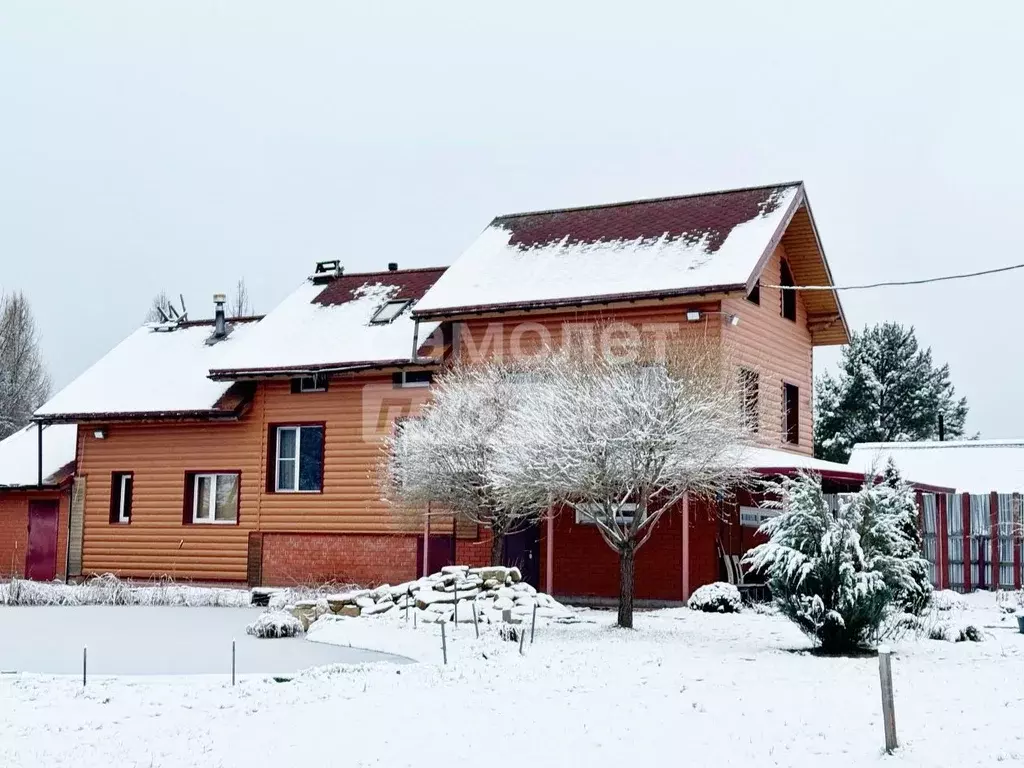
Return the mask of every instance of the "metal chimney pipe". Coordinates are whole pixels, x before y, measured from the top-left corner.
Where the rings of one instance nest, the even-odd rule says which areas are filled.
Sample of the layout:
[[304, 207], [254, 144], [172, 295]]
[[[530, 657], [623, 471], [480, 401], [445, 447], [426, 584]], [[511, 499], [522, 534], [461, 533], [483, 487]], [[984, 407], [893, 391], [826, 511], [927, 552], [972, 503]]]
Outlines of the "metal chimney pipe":
[[215, 325], [213, 335], [214, 339], [223, 339], [227, 334], [225, 311], [226, 296], [222, 293], [216, 293], [213, 297], [215, 305]]
[[388, 265], [388, 270], [391, 271], [397, 271], [398, 269], [398, 263], [396, 262], [389, 262]]

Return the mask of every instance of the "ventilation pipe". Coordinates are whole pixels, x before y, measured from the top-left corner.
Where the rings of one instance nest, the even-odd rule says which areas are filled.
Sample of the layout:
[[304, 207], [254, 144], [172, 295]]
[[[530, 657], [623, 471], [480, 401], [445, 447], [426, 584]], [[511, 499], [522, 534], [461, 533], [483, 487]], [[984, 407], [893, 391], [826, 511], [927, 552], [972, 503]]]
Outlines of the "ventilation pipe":
[[396, 262], [389, 262], [388, 265], [388, 271], [389, 271], [393, 272], [398, 270], [398, 263]]
[[213, 297], [215, 308], [215, 320], [213, 336], [214, 339], [223, 339], [227, 334], [225, 314], [225, 308], [226, 296], [222, 293], [216, 293]]

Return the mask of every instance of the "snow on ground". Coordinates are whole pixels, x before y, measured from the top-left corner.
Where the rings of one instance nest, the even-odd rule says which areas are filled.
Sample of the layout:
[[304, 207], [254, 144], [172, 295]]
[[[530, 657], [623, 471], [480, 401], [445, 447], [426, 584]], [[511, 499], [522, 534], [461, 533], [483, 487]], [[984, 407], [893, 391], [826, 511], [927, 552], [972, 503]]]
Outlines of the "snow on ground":
[[918, 640], [897, 643], [893, 665], [898, 733], [903, 746], [893, 757], [884, 757], [876, 658], [822, 658], [808, 653], [809, 642], [782, 617], [746, 611], [737, 615], [704, 614], [682, 608], [638, 614], [634, 632], [615, 629], [613, 612], [582, 611], [579, 625], [539, 624], [536, 643], [521, 657], [515, 644], [498, 641], [493, 626], [476, 642], [471, 626], [448, 627], [449, 666], [440, 665], [439, 625], [405, 628], [402, 622], [381, 618], [330, 621], [310, 634], [338, 642], [396, 644], [396, 638], [419, 648], [426, 663], [333, 666], [307, 671], [288, 684], [248, 678], [235, 687], [209, 678], [184, 677], [160, 684], [139, 679], [104, 679], [83, 689], [73, 677], [1, 676], [0, 766], [219, 766], [310, 765], [453, 766], [511, 760], [524, 765], [749, 765], [753, 766], [986, 765], [1024, 760], [1024, 734], [1018, 725], [1024, 712], [1024, 635], [1017, 634], [1014, 617], [997, 613], [992, 595], [976, 595], [957, 619], [983, 625], [989, 636], [983, 644]]

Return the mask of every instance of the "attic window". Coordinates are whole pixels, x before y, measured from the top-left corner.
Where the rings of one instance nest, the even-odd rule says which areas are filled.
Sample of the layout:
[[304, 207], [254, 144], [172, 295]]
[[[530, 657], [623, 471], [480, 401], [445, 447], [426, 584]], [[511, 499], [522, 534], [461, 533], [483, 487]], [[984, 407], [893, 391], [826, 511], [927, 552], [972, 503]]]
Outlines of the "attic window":
[[758, 280], [746, 298], [746, 300], [756, 305], [760, 305], [760, 280]]
[[404, 370], [393, 374], [393, 386], [399, 388], [412, 388], [429, 387], [432, 381], [433, 375], [433, 371], [406, 371]]
[[372, 324], [386, 324], [390, 323], [394, 320], [411, 304], [411, 300], [406, 299], [389, 301], [376, 311], [369, 322]]
[[309, 375], [295, 378], [292, 379], [292, 394], [302, 393], [325, 392], [328, 388], [329, 375], [325, 373], [317, 373]]
[[796, 291], [784, 287], [789, 286], [795, 286], [795, 281], [790, 268], [788, 262], [782, 260], [781, 267], [781, 285], [784, 286], [781, 292], [781, 314], [784, 318], [795, 322], [797, 318], [797, 302]]

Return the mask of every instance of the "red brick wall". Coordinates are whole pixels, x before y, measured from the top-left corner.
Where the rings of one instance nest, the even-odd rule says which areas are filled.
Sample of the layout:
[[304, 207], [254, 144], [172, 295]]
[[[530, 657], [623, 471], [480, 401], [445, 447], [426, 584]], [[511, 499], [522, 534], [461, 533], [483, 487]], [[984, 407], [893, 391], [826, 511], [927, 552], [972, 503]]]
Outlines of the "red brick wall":
[[11, 492], [0, 492], [0, 577], [23, 576], [24, 572], [28, 533], [28, 508], [30, 500], [59, 500], [58, 540], [57, 545], [56, 566], [57, 578], [63, 578], [65, 574], [67, 532], [70, 492], [46, 491], [15, 491]]
[[490, 565], [490, 554], [492, 537], [489, 529], [481, 526], [479, 538], [475, 539], [457, 539], [456, 546], [457, 557], [456, 562], [462, 565], [468, 565], [472, 567], [482, 567]]
[[396, 584], [417, 578], [416, 567], [417, 536], [403, 535], [320, 534], [316, 533], [268, 533], [263, 534], [262, 580], [265, 585], [282, 586], [330, 582], [350, 582], [368, 586], [384, 583]]

